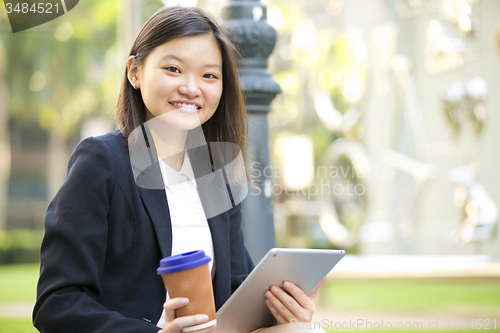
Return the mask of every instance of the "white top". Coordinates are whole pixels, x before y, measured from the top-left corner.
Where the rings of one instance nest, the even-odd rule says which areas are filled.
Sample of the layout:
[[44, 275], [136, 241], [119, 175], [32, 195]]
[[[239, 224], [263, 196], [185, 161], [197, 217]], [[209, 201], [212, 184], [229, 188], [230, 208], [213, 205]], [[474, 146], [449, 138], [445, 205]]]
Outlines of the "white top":
[[[174, 255], [195, 250], [202, 250], [212, 259], [209, 263], [212, 279], [215, 275], [214, 256], [214, 252], [211, 234], [203, 207], [197, 189], [197, 184], [188, 155], [186, 154], [184, 158], [183, 166], [179, 172], [173, 169], [167, 164], [159, 158], [160, 168], [165, 185], [165, 189], [170, 213], [170, 217], [172, 228], [172, 251], [171, 255]], [[162, 327], [165, 319], [165, 312], [163, 311], [157, 326]], [[167, 291], [166, 301], [171, 299]]]

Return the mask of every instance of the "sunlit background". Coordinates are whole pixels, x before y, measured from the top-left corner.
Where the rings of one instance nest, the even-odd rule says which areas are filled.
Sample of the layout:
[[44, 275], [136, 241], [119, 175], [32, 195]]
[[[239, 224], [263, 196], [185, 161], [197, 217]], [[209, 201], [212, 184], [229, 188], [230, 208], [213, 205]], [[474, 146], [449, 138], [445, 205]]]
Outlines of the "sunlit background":
[[[421, 321], [426, 329], [429, 321], [456, 321], [466, 320], [465, 330], [471, 330], [470, 320], [495, 320], [500, 327], [500, 239], [498, 235], [500, 192], [500, 0], [265, 0], [268, 22], [279, 34], [268, 69], [283, 91], [273, 102], [269, 122], [272, 184], [266, 184], [265, 192], [272, 195], [277, 245], [281, 247], [326, 248], [346, 249], [348, 254], [331, 273], [320, 294], [315, 318], [339, 321], [362, 318], [374, 321]], [[3, 6], [0, 11], [0, 332], [34, 332], [29, 319], [34, 300], [45, 208], [64, 180], [69, 156], [80, 139], [114, 130], [113, 117], [128, 52], [138, 30], [151, 14], [165, 5], [199, 6], [217, 16], [221, 1], [85, 0], [65, 15], [34, 29], [12, 34]]]

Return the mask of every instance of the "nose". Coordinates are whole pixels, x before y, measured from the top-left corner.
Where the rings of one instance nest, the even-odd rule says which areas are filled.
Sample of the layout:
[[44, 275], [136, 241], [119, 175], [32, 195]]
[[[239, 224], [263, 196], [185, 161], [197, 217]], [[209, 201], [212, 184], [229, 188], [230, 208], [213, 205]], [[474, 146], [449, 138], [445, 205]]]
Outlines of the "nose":
[[201, 91], [195, 79], [194, 78], [186, 77], [185, 81], [179, 86], [178, 90], [180, 94], [188, 98], [194, 98], [200, 95]]

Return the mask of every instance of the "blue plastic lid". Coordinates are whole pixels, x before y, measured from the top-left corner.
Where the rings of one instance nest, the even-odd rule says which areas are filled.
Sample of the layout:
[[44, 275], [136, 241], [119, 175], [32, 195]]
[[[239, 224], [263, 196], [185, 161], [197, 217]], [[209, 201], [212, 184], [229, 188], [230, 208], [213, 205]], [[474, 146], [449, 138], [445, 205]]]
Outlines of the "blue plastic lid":
[[204, 250], [197, 250], [176, 255], [164, 258], [160, 260], [160, 266], [157, 270], [157, 275], [167, 274], [181, 271], [200, 266], [205, 264], [211, 261], [211, 258], [205, 254]]

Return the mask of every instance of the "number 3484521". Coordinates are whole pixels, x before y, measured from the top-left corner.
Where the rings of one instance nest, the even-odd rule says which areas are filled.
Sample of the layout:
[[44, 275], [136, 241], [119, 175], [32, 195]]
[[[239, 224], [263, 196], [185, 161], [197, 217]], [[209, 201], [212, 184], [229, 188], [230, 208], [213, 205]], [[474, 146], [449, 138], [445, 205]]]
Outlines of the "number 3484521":
[[54, 5], [51, 3], [33, 3], [30, 8], [29, 3], [19, 3], [15, 4], [9, 3], [5, 3], [6, 10], [8, 14], [15, 12], [20, 14], [23, 13], [25, 14], [30, 13], [36, 13], [40, 14], [47, 13], [45, 14], [59, 13], [59, 2]]
[[444, 329], [496, 329], [497, 327], [496, 323], [496, 319], [491, 321], [488, 319], [473, 319], [469, 320], [463, 319], [456, 319], [452, 322], [449, 318], [444, 321]]

